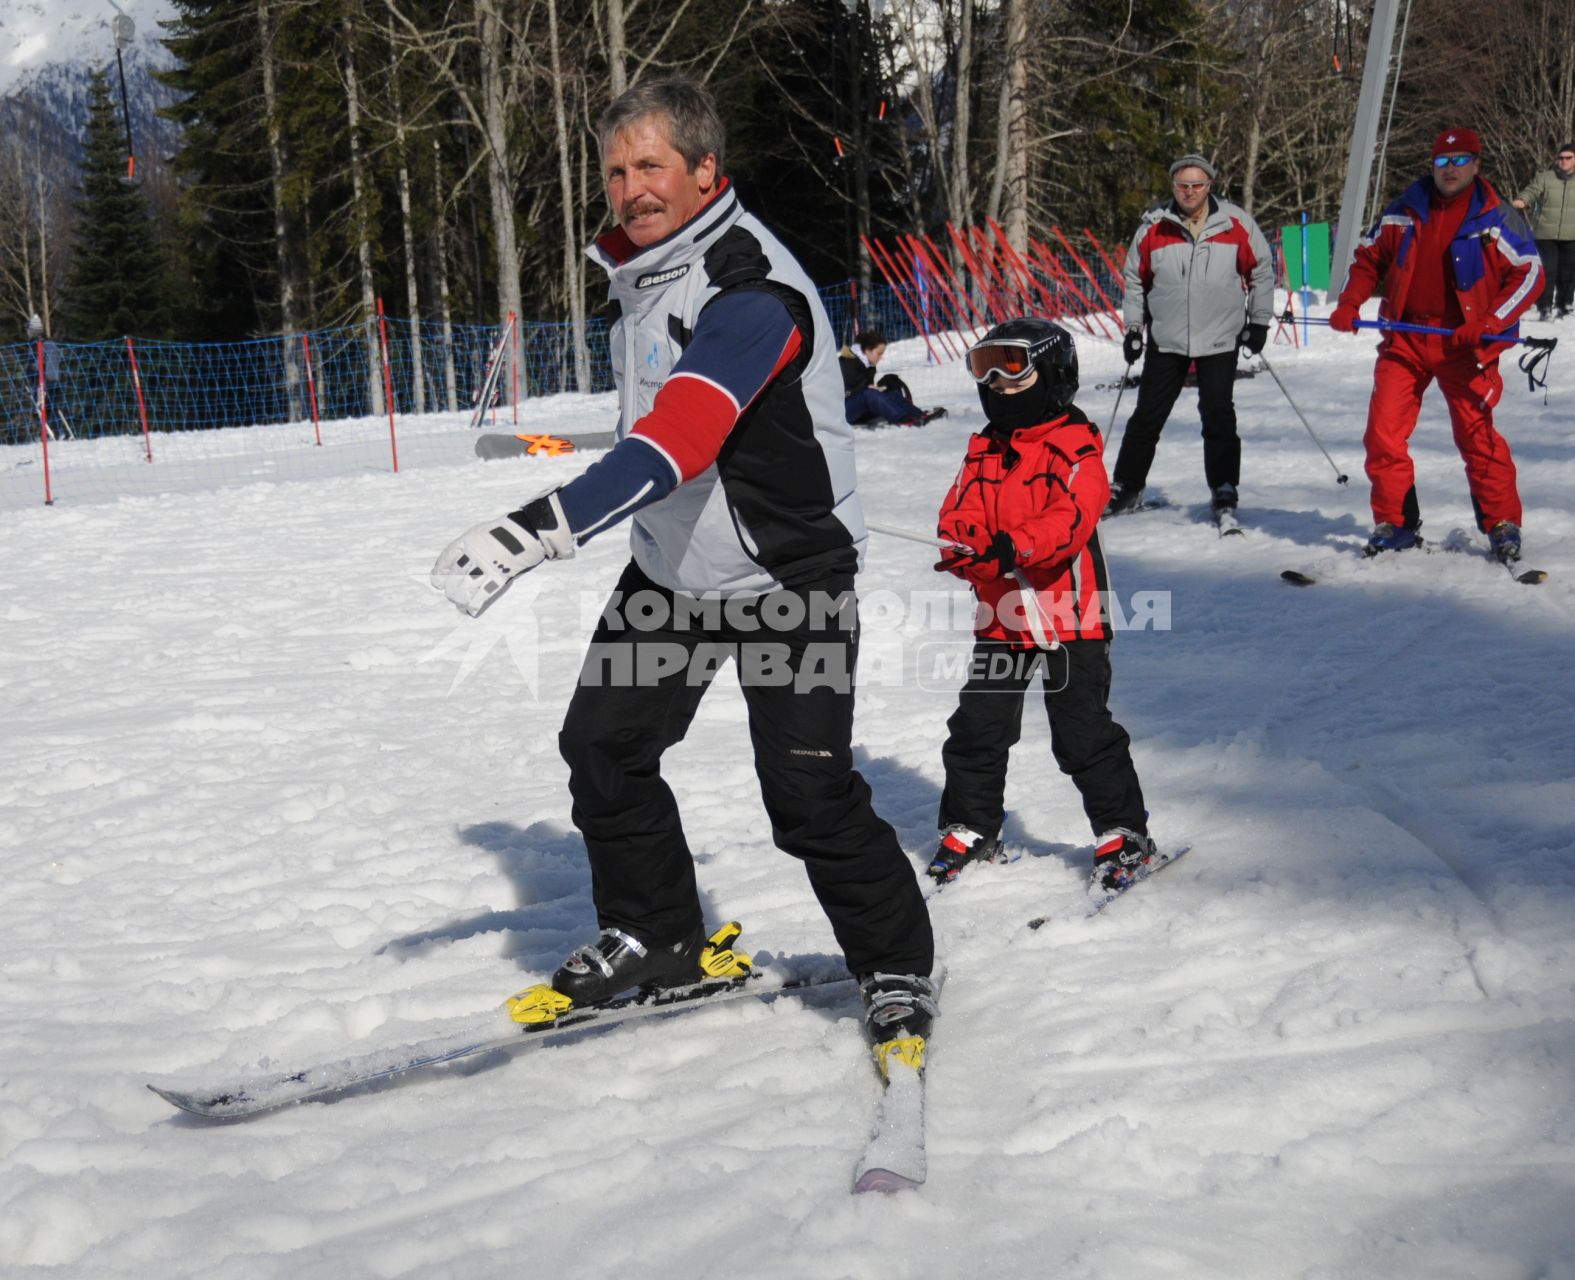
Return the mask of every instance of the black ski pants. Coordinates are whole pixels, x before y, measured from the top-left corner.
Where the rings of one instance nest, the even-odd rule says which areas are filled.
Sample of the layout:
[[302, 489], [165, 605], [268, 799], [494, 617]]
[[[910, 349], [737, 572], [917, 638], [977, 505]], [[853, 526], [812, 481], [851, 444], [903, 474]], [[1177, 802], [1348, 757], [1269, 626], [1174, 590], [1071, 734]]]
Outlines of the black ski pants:
[[1575, 240], [1539, 240], [1536, 243], [1545, 273], [1545, 283], [1537, 303], [1538, 308], [1568, 310], [1575, 306]]
[[1146, 350], [1136, 409], [1127, 423], [1112, 478], [1127, 491], [1145, 486], [1161, 434], [1184, 383], [1189, 368], [1195, 361], [1206, 480], [1211, 492], [1223, 484], [1240, 485], [1240, 443], [1233, 397], [1238, 355], [1236, 348], [1214, 355], [1196, 357], [1160, 351], [1151, 342]]
[[659, 587], [631, 562], [595, 631], [559, 740], [569, 771], [574, 820], [587, 843], [598, 922], [659, 946], [687, 937], [702, 919], [694, 866], [675, 798], [659, 768], [664, 751], [684, 738], [704, 693], [724, 661], [737, 662], [759, 786], [777, 847], [801, 860], [852, 972], [930, 973], [934, 962], [930, 920], [913, 870], [892, 828], [874, 812], [870, 788], [853, 766], [851, 745], [858, 632], [851, 578], [744, 600], [700, 602]]
[[1025, 695], [1037, 668], [1042, 672], [1044, 701], [1051, 731], [1052, 753], [1060, 770], [1074, 782], [1095, 836], [1118, 827], [1147, 834], [1144, 799], [1130, 752], [1130, 737], [1108, 710], [1111, 671], [1108, 640], [1069, 640], [1053, 651], [1023, 651], [998, 641], [976, 640], [968, 678], [960, 693], [958, 707], [948, 722], [948, 737], [942, 751], [946, 779], [939, 812], [939, 826], [962, 824], [989, 837], [998, 834], [1004, 820], [1004, 795], [1010, 749], [1019, 741]]

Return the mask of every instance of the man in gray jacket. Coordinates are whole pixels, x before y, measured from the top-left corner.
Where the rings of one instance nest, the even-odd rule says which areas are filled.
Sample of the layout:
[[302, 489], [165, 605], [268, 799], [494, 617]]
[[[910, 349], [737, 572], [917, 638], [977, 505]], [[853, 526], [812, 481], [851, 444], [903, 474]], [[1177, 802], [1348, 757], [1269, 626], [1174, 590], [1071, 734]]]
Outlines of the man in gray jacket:
[[1532, 231], [1546, 274], [1544, 287], [1537, 304], [1539, 320], [1547, 320], [1556, 306], [1558, 319], [1567, 318], [1575, 305], [1575, 141], [1559, 148], [1554, 169], [1542, 171], [1511, 202], [1519, 210], [1532, 209]]
[[1144, 356], [1137, 407], [1127, 425], [1113, 473], [1112, 495], [1105, 514], [1115, 515], [1138, 508], [1161, 433], [1191, 365], [1195, 364], [1204, 444], [1204, 469], [1216, 520], [1224, 530], [1234, 529], [1241, 456], [1233, 396], [1239, 347], [1257, 355], [1263, 348], [1273, 314], [1273, 264], [1268, 242], [1246, 211], [1211, 194], [1215, 168], [1204, 156], [1189, 153], [1170, 165], [1173, 198], [1147, 211], [1134, 237], [1125, 262], [1124, 355], [1129, 366]]

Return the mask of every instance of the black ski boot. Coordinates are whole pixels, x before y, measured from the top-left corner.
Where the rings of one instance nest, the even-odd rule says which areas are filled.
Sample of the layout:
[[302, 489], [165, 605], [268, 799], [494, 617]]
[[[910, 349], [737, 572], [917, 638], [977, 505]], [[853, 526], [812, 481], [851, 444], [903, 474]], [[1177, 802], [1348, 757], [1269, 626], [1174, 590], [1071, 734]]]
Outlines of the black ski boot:
[[1151, 838], [1126, 829], [1116, 828], [1101, 834], [1098, 838], [1092, 876], [1088, 891], [1091, 897], [1103, 897], [1121, 892], [1143, 876], [1158, 848]]
[[875, 973], [859, 975], [858, 979], [865, 1008], [865, 1023], [882, 1076], [888, 1074], [888, 1059], [895, 1057], [921, 1071], [923, 1067], [926, 1041], [939, 1010], [935, 983], [924, 975]]
[[987, 837], [959, 823], [944, 828], [937, 850], [925, 873], [938, 882], [944, 884], [953, 880], [968, 863], [1003, 860], [1003, 843], [998, 837]]
[[698, 925], [683, 941], [663, 947], [649, 947], [622, 930], [605, 928], [597, 942], [576, 948], [552, 977], [550, 987], [570, 999], [577, 1008], [600, 1003], [630, 989], [674, 986], [700, 981], [705, 976], [700, 961], [708, 939], [703, 926]]

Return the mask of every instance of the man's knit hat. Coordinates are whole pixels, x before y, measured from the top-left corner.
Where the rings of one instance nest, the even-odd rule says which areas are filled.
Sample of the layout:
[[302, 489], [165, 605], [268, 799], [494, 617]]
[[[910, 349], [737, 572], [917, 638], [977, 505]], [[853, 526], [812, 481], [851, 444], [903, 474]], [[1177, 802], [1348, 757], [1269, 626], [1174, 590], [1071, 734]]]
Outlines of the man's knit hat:
[[1201, 169], [1211, 181], [1215, 179], [1216, 173], [1214, 166], [1207, 158], [1197, 154], [1186, 154], [1173, 161], [1169, 168], [1169, 176], [1173, 179], [1182, 168], [1195, 167]]
[[1440, 133], [1435, 140], [1432, 152], [1433, 158], [1445, 154], [1468, 153], [1474, 156], [1481, 155], [1481, 145], [1479, 137], [1474, 130], [1467, 128], [1450, 128]]

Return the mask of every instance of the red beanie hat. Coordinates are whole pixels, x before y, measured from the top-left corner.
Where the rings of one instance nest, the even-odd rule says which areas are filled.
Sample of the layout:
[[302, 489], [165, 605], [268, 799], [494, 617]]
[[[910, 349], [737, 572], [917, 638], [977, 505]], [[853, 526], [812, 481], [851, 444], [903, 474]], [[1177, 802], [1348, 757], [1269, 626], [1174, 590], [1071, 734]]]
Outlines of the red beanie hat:
[[1445, 154], [1468, 153], [1472, 155], [1480, 155], [1481, 151], [1480, 139], [1474, 130], [1467, 128], [1453, 128], [1442, 131], [1435, 140], [1432, 153], [1434, 157]]

